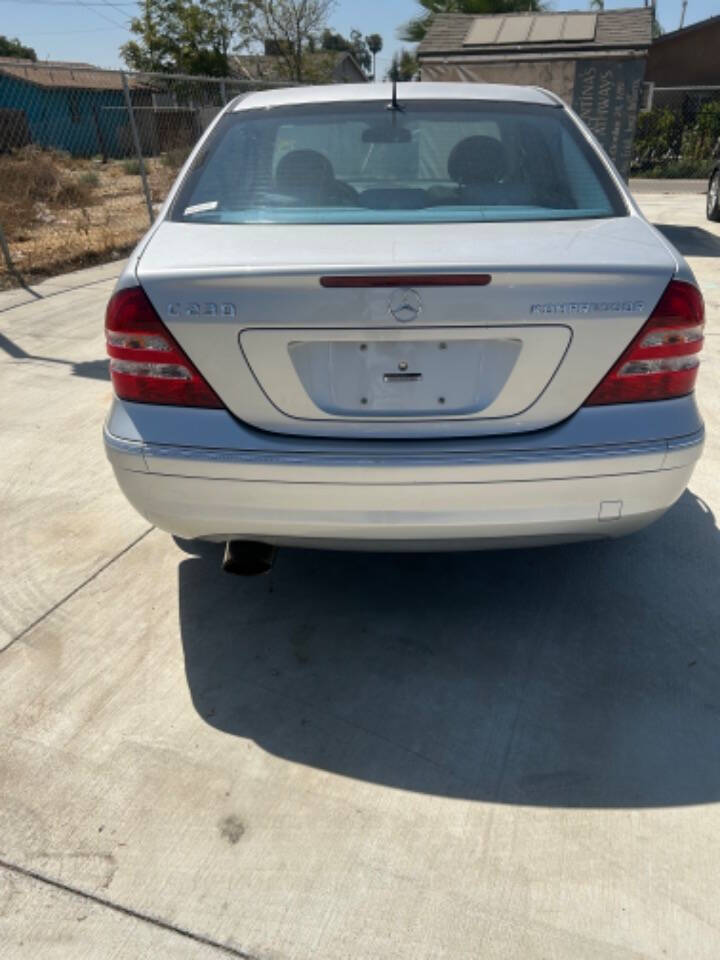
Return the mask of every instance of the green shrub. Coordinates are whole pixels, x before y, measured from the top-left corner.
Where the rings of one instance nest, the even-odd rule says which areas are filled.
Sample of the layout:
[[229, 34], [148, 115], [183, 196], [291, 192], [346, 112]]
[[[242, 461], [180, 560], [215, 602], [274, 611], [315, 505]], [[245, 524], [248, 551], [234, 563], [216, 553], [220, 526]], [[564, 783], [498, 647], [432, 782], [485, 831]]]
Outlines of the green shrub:
[[720, 101], [706, 101], [700, 108], [696, 116], [694, 124], [684, 131], [681, 147], [682, 156], [694, 159], [709, 159], [714, 153], [720, 138]]
[[138, 158], [130, 158], [123, 161], [123, 167], [124, 173], [128, 175], [139, 176], [140, 174], [140, 164]]
[[691, 121], [685, 122], [682, 112], [675, 112], [668, 108], [657, 108], [641, 114], [638, 118], [631, 172], [637, 176], [677, 178], [704, 178], [708, 173], [712, 159], [720, 144], [720, 101], [707, 101], [701, 105]]
[[681, 144], [683, 131], [682, 118], [668, 108], [656, 108], [639, 115], [634, 144], [634, 155], [633, 166], [640, 170], [651, 167], [658, 161], [678, 154]]

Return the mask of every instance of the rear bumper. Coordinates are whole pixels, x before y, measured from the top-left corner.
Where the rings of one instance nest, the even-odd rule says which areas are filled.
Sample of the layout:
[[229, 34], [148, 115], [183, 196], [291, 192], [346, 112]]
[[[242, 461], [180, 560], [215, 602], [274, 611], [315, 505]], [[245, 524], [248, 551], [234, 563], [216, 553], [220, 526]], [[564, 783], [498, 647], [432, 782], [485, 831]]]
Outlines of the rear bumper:
[[106, 448], [120, 485], [129, 501], [152, 523], [184, 538], [253, 539], [276, 543], [358, 549], [473, 549], [622, 536], [646, 525], [662, 514], [683, 493], [703, 446], [703, 429], [692, 398], [662, 403], [583, 410], [559, 427], [529, 435], [473, 440], [413, 442], [308, 440], [262, 433], [243, 426], [223, 411], [188, 411], [115, 402], [104, 431]]

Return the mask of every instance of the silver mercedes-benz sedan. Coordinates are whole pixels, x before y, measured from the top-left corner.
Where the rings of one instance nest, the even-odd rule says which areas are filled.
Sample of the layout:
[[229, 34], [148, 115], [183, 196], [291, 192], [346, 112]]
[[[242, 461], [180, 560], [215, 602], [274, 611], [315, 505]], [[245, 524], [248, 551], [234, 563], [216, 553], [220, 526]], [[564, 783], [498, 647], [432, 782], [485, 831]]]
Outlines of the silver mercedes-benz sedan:
[[268, 566], [277, 545], [384, 550], [478, 549], [621, 536], [659, 518], [682, 494], [702, 449], [703, 428], [693, 395], [703, 334], [703, 302], [692, 273], [680, 254], [645, 220], [611, 163], [585, 126], [555, 95], [536, 88], [469, 84], [407, 83], [297, 88], [247, 94], [230, 103], [198, 143], [153, 226], [131, 257], [107, 308], [106, 331], [115, 396], [104, 430], [107, 451], [125, 496], [150, 522], [181, 537], [227, 541], [226, 568], [251, 571]]

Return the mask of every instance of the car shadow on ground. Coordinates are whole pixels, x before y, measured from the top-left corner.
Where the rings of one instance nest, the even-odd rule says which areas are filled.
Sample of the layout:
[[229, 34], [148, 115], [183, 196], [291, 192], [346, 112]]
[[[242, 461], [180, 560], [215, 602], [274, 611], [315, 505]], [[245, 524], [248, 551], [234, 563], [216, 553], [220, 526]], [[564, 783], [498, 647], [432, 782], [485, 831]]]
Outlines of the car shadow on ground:
[[720, 238], [708, 230], [694, 226], [671, 225], [658, 223], [654, 225], [676, 248], [683, 256], [714, 257], [720, 257]]
[[206, 544], [179, 564], [180, 621], [190, 695], [199, 714], [219, 731], [253, 740], [271, 754], [333, 773], [411, 791], [495, 802], [568, 807], [629, 807], [703, 803], [720, 800], [720, 541], [712, 512], [688, 492], [667, 516], [648, 530], [627, 539], [546, 549], [472, 554], [391, 555], [282, 551], [271, 576], [247, 581], [220, 574], [220, 548]]

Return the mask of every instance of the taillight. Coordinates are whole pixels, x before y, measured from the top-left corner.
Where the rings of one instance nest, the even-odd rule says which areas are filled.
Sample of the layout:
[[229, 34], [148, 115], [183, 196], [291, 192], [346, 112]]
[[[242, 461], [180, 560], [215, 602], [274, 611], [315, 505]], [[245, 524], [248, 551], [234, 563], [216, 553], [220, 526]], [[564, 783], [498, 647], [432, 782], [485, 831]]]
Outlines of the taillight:
[[223, 404], [182, 350], [158, 316], [144, 291], [139, 287], [118, 290], [112, 297], [107, 307], [105, 325], [112, 383], [118, 398], [135, 402], [187, 406], [220, 408]]
[[639, 402], [673, 398], [691, 393], [694, 388], [703, 341], [704, 309], [702, 296], [694, 286], [674, 279], [669, 284], [650, 317], [625, 352], [587, 399], [584, 405], [598, 405]]

